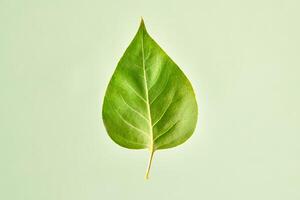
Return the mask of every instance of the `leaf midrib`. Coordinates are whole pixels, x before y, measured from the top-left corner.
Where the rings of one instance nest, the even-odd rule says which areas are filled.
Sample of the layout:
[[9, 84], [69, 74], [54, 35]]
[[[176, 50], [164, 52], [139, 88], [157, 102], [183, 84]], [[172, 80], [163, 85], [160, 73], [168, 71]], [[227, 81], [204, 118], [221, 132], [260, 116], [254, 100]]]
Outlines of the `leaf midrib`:
[[145, 63], [144, 46], [144, 30], [142, 30], [142, 37], [141, 41], [142, 49], [142, 59], [143, 69], [144, 77], [144, 81], [146, 96], [147, 111], [149, 120], [148, 124], [150, 133], [150, 139], [151, 139], [149, 148], [151, 153], [154, 149], [152, 148], [154, 147], [153, 140], [153, 135], [152, 122], [150, 106], [149, 96], [148, 92], [149, 92], [148, 88], [147, 77]]

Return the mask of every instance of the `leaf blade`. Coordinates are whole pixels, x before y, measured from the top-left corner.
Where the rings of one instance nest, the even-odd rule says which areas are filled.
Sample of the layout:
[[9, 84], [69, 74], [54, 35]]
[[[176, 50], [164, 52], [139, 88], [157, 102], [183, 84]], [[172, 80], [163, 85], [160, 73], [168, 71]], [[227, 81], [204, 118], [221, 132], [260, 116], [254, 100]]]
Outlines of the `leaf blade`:
[[[154, 152], [160, 149], [172, 148], [185, 142], [191, 136], [195, 129], [198, 115], [198, 107], [193, 89], [188, 79], [176, 64], [160, 47], [151, 37], [148, 33], [142, 20], [137, 33], [120, 60], [107, 88], [102, 109], [102, 115], [105, 127], [110, 137], [118, 144], [124, 147], [132, 149], [143, 149], [148, 148], [150, 151], [150, 158], [146, 178], [148, 176]], [[122, 123], [114, 113], [119, 113], [119, 118], [123, 118]], [[137, 132], [144, 133], [139, 135]]]

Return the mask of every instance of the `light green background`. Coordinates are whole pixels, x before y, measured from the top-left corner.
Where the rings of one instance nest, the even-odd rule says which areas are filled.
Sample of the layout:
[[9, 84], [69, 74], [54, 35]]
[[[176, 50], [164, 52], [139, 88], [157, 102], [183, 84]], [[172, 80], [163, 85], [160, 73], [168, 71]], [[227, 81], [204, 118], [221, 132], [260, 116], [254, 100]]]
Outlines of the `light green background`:
[[[300, 2], [296, 0], [260, 0], [246, 1], [232, 0], [192, 1], [156, 0], [150, 1], [56, 0], [52, 1], [30, 0], [0, 0], [0, 199], [7, 200], [124, 200], [187, 199], [218, 200], [300, 200], [300, 89], [300, 37], [299, 14]], [[200, 109], [199, 123], [193, 136], [183, 146], [159, 152], [155, 156], [150, 181], [143, 180], [149, 154], [146, 150], [135, 151], [118, 147], [106, 134], [101, 118], [101, 107], [105, 89], [118, 61], [136, 32], [140, 21], [140, 15], [144, 17], [149, 32], [169, 55], [175, 60], [191, 81], [195, 90]]]

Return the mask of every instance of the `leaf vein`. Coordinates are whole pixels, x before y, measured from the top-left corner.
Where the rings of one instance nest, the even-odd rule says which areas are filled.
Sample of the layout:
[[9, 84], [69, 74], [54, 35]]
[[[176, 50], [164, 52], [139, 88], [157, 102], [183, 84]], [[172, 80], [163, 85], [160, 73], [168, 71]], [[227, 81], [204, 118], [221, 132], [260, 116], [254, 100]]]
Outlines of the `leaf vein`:
[[173, 98], [172, 98], [166, 109], [163, 111], [161, 115], [158, 119], [152, 126], [153, 127], [160, 121], [167, 112], [169, 108], [170, 108], [172, 104]]
[[164, 88], [160, 90], [159, 94], [150, 102], [150, 105], [152, 105], [155, 101], [164, 91], [167, 87], [169, 79], [169, 75], [168, 77], [168, 81], [167, 79], [165, 86], [164, 84]]
[[121, 115], [117, 109], [116, 110], [115, 108], [116, 112], [122, 121], [129, 126], [139, 132], [142, 133], [142, 134], [147, 136], [148, 137], [149, 137], [148, 133], [147, 133], [139, 128], [135, 126], [132, 124]]
[[155, 141], [161, 137], [166, 134], [175, 126], [176, 126], [179, 121], [176, 122], [172, 125], [164, 132], [156, 137], [154, 140]]
[[135, 109], [130, 105], [126, 102], [122, 95], [123, 94], [120, 95], [124, 103], [134, 112], [144, 119], [149, 122], [149, 121], [145, 116]]
[[146, 101], [148, 114], [149, 122], [149, 129], [151, 136], [151, 140], [150, 147], [153, 151], [153, 136], [152, 121], [150, 107], [149, 100], [149, 96], [148, 91], [149, 93], [147, 80], [146, 67], [145, 61], [144, 48], [144, 31], [142, 31], [142, 37], [141, 41], [142, 51], [142, 62], [143, 66], [144, 82], [146, 94]]
[[127, 85], [136, 95], [138, 97], [144, 102], [147, 104], [147, 100], [142, 97], [128, 82]]

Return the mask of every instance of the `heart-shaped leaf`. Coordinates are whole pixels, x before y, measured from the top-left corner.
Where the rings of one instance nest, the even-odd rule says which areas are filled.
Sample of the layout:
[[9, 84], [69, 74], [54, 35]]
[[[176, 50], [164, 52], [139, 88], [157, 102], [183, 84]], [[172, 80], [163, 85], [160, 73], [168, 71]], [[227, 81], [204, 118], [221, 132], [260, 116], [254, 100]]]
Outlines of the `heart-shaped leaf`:
[[146, 176], [148, 178], [154, 152], [160, 149], [165, 149], [174, 147], [183, 143], [191, 136], [196, 126], [198, 110], [194, 92], [188, 79], [179, 68], [149, 35], [142, 19], [138, 32], [120, 60], [114, 73], [109, 83], [104, 99], [102, 114], [104, 123], [107, 131], [112, 140], [124, 147], [131, 149], [150, 149], [150, 156]]

